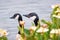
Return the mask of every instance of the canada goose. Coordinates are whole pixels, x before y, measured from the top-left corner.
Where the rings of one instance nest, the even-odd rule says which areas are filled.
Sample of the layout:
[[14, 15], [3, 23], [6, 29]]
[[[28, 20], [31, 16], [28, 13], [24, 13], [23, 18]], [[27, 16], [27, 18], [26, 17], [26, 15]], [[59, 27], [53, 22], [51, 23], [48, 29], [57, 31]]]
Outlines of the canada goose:
[[[20, 21], [23, 21], [21, 14], [17, 13], [16, 13], [11, 17], [9, 18], [14, 19], [18, 19], [19, 26], [22, 27], [22, 24], [21, 26]], [[17, 33], [20, 34], [20, 31]]]
[[33, 12], [26, 15], [22, 15], [28, 18], [31, 18], [34, 22], [35, 26], [39, 25], [38, 24], [39, 18], [37, 14]]

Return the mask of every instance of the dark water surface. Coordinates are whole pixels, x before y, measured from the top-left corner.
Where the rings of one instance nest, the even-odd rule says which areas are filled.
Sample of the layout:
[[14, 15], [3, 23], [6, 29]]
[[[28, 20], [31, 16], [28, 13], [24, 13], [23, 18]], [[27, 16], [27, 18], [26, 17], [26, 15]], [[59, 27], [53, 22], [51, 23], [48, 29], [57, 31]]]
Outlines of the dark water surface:
[[[0, 0], [0, 28], [2, 28], [8, 30], [9, 34], [8, 36], [9, 40], [15, 40], [15, 37], [17, 33], [17, 27], [18, 23], [17, 20], [13, 20], [8, 17], [11, 17], [14, 13], [18, 13], [17, 12], [21, 14], [21, 15], [30, 13], [31, 12], [36, 12], [39, 16], [40, 19], [50, 20], [50, 15], [52, 10], [51, 5], [60, 3], [60, 0]], [[26, 27], [24, 28], [29, 28], [31, 25], [31, 20], [27, 19], [29, 18], [23, 17], [23, 20], [26, 21], [25, 24]]]

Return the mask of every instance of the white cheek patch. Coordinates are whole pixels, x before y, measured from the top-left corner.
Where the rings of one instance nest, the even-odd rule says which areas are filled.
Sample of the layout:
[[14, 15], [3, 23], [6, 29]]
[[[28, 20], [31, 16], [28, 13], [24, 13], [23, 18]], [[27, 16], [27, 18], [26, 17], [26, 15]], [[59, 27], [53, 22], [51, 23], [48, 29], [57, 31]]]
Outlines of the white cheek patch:
[[29, 18], [34, 21], [36, 18], [36, 16], [32, 16], [32, 17]]
[[19, 15], [18, 15], [14, 18], [17, 19], [19, 18]]

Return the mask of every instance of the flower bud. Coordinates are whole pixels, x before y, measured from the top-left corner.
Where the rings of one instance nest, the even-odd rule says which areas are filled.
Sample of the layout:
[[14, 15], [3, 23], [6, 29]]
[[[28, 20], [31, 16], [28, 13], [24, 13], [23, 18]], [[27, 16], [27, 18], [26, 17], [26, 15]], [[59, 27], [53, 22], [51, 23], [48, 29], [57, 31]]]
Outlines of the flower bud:
[[24, 25], [26, 23], [24, 21], [20, 21], [20, 25]]
[[47, 24], [43, 24], [42, 26], [43, 28], [47, 28], [49, 26]]
[[29, 30], [31, 30], [35, 31], [37, 27], [33, 26], [29, 28], [31, 29]]

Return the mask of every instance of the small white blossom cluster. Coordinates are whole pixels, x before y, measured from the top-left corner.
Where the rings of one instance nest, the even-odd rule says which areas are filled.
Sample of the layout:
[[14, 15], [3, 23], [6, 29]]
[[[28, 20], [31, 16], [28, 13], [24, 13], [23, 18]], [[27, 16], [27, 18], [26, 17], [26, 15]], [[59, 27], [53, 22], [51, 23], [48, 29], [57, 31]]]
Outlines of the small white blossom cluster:
[[47, 28], [40, 27], [37, 31], [38, 33], [42, 33], [47, 32], [50, 30]]
[[58, 9], [54, 12], [60, 14], [60, 7], [58, 8], [56, 8]]
[[[36, 31], [39, 33], [45, 32], [50, 31], [48, 30], [50, 29], [41, 27]], [[29, 29], [35, 31], [37, 27], [32, 27]]]
[[60, 4], [56, 4], [58, 5], [53, 5], [52, 8], [54, 8], [58, 7], [56, 11], [54, 12], [57, 13], [57, 15], [53, 15], [53, 17], [60, 18]]
[[59, 9], [54, 13], [60, 13], [60, 9]]
[[49, 32], [52, 34], [60, 34], [60, 29], [53, 29]]
[[0, 29], [0, 37], [5, 36], [9, 35], [8, 34], [7, 30]]
[[60, 15], [53, 15], [53, 17], [60, 18]]

